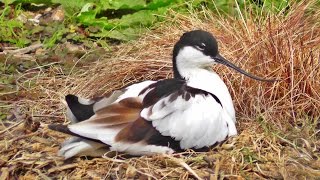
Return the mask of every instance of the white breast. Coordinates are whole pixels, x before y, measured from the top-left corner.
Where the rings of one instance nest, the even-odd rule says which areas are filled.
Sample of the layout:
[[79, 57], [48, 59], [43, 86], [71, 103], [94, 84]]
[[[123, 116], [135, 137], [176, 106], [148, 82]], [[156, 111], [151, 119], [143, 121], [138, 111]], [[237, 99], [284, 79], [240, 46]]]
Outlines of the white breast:
[[194, 96], [187, 100], [180, 96], [178, 96], [173, 102], [170, 96], [164, 97], [152, 106], [142, 110], [140, 115], [147, 120], [152, 122], [153, 126], [164, 136], [171, 136], [176, 140], [180, 141], [180, 146], [182, 149], [193, 148], [201, 148], [206, 146], [210, 146], [216, 143], [224, 140], [229, 136], [237, 135], [235, 124], [235, 119], [234, 110], [230, 95], [223, 81], [214, 73], [201, 73], [197, 72], [197, 76], [188, 76], [190, 77], [187, 82], [188, 86], [206, 91], [211, 93], [218, 97], [221, 103], [221, 104], [213, 97], [209, 94], [206, 95], [201, 93]]
[[187, 84], [192, 87], [204, 90], [213, 94], [221, 101], [223, 107], [234, 122], [236, 122], [234, 106], [233, 105], [232, 99], [227, 87], [220, 77], [215, 73], [215, 72], [202, 69], [197, 69], [193, 71], [189, 71], [188, 76], [187, 74], [188, 80]]

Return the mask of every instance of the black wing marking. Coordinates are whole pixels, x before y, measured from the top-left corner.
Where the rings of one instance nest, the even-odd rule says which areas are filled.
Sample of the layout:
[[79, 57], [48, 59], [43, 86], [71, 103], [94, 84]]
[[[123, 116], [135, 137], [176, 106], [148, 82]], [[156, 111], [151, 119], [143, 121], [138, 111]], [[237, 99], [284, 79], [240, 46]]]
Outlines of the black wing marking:
[[198, 94], [202, 94], [206, 96], [211, 95], [222, 107], [222, 104], [218, 97], [211, 93], [206, 91], [188, 86], [185, 80], [175, 78], [173, 79], [168, 79], [157, 81], [157, 82], [150, 85], [140, 92], [140, 95], [145, 93], [147, 90], [151, 89], [144, 98], [143, 101], [143, 107], [145, 108], [149, 107], [157, 102], [162, 98], [166, 97], [171, 94], [170, 101], [174, 101], [176, 98], [180, 96], [187, 101], [192, 97], [194, 97]]
[[94, 111], [93, 109], [94, 103], [88, 105], [82, 104], [79, 102], [79, 98], [77, 96], [69, 94], [65, 98], [66, 101], [68, 106], [73, 114], [79, 122], [90, 118], [90, 117], [94, 115]]

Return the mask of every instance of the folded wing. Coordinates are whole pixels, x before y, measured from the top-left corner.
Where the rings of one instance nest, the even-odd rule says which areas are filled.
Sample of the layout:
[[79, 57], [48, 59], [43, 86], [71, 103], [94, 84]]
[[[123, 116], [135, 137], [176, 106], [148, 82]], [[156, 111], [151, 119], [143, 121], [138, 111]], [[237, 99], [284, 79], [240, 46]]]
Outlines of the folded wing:
[[[224, 110], [219, 99], [214, 95], [200, 89], [193, 88], [182, 82], [174, 91], [172, 88], [170, 93], [158, 92], [157, 86], [147, 94], [144, 100], [144, 106], [145, 106], [140, 115], [146, 120], [151, 122], [153, 126], [157, 130], [164, 136], [169, 136], [180, 142], [180, 147], [183, 149], [192, 148], [196, 148], [196, 149], [210, 146], [222, 141], [225, 140], [228, 135], [230, 135], [228, 126], [234, 126], [231, 119]], [[159, 99], [154, 103], [149, 103], [149, 99]], [[174, 79], [170, 81], [178, 81]], [[161, 95], [161, 97], [157, 97], [157, 95]], [[180, 84], [176, 82], [173, 84]]]

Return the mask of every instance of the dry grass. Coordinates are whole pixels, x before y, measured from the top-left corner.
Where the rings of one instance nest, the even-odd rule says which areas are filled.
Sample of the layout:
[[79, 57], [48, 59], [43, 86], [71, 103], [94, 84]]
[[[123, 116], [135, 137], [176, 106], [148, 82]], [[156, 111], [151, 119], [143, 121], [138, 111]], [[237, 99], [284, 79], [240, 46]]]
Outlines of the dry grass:
[[[83, 70], [66, 75], [57, 65], [44, 72], [40, 69], [26, 74], [20, 78], [21, 88], [19, 93], [29, 96], [14, 105], [30, 116], [20, 116], [16, 113], [17, 120], [5, 122], [0, 129], [0, 155], [1, 177], [16, 177], [28, 179], [34, 178], [45, 179], [52, 177], [65, 177], [69, 179], [92, 178], [109, 178], [180, 179], [194, 178], [233, 179], [253, 178], [258, 179], [315, 179], [320, 177], [320, 133], [320, 95], [320, 59], [320, 11], [315, 9], [312, 13], [308, 13], [311, 3], [302, 3], [292, 7], [292, 11], [287, 15], [270, 15], [265, 19], [260, 19], [260, 23], [255, 23], [248, 12], [247, 20], [217, 17], [205, 11], [190, 17], [179, 15], [172, 15], [171, 24], [167, 23], [138, 40], [131, 43], [118, 46], [95, 62], [87, 65]], [[161, 155], [126, 159], [119, 155], [112, 158], [76, 158], [65, 162], [55, 154], [66, 136], [46, 129], [43, 125], [55, 122], [63, 123], [67, 121], [64, 115], [64, 108], [59, 99], [69, 92], [88, 97], [101, 94], [140, 80], [171, 77], [171, 53], [173, 45], [183, 32], [200, 28], [212, 32], [219, 40], [221, 54], [245, 69], [259, 76], [281, 78], [278, 83], [265, 83], [252, 80], [222, 66], [215, 67], [216, 71], [223, 77], [231, 92], [236, 106], [239, 135], [225, 144], [206, 153], [187, 152], [170, 157]], [[37, 84], [29, 87], [30, 82]]]

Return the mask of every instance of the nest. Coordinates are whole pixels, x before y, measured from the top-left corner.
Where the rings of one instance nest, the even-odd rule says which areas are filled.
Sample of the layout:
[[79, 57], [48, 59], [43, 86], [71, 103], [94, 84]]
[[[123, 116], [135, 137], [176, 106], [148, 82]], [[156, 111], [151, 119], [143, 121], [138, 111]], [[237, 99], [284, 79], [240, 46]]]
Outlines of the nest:
[[[73, 71], [67, 74], [57, 64], [45, 70], [40, 69], [24, 74], [19, 79], [20, 88], [19, 93], [29, 97], [15, 102], [13, 106], [14, 119], [4, 121], [0, 127], [0, 155], [1, 179], [11, 177], [29, 179], [37, 177], [43, 179], [55, 177], [65, 177], [69, 179], [96, 178], [121, 179], [126, 178], [146, 178], [151, 179], [226, 178], [230, 179], [255, 178], [281, 179], [291, 177], [298, 178], [315, 178], [320, 176], [320, 143], [319, 124], [320, 110], [320, 66], [320, 10], [310, 9], [312, 3], [303, 3], [292, 6], [288, 14], [269, 15], [258, 20], [248, 14], [246, 19], [223, 18], [204, 11], [189, 17], [173, 13], [170, 20], [144, 35], [139, 40], [113, 47], [111, 51], [103, 53], [97, 61], [84, 65], [80, 71]], [[276, 78], [281, 80], [273, 83], [257, 82], [219, 64], [214, 69], [225, 81], [233, 98], [237, 114], [238, 136], [207, 152], [197, 152], [189, 151], [171, 156], [159, 155], [127, 158], [117, 153], [112, 159], [106, 156], [101, 158], [79, 157], [65, 161], [56, 155], [60, 143], [68, 136], [47, 129], [45, 125], [52, 123], [67, 123], [65, 109], [59, 100], [69, 93], [90, 97], [104, 94], [132, 83], [148, 79], [164, 79], [172, 76], [171, 56], [173, 45], [184, 32], [195, 29], [202, 29], [213, 33], [219, 42], [220, 54], [247, 71], [265, 78]]]

